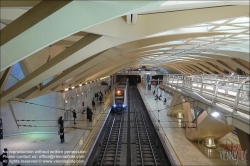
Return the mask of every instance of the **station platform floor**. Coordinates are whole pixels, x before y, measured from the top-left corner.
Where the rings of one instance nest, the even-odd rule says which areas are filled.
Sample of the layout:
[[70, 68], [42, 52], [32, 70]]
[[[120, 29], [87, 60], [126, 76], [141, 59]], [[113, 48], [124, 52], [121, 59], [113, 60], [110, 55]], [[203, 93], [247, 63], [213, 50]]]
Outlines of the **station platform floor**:
[[[10, 162], [9, 161], [9, 166], [16, 166], [17, 164], [21, 164], [21, 166], [48, 165], [50, 166], [55, 165], [74, 165], [76, 158], [72, 158], [71, 155], [77, 157], [86, 141], [90, 135], [91, 131], [98, 122], [98, 121], [102, 121], [102, 115], [107, 113], [105, 112], [109, 110], [111, 99], [110, 92], [104, 99], [104, 103], [100, 104], [96, 102], [96, 111], [91, 108], [93, 112], [92, 122], [89, 122], [87, 119], [86, 113], [82, 114], [77, 114], [76, 125], [72, 120], [69, 125], [70, 126], [65, 126], [65, 141], [62, 145], [61, 142], [60, 137], [57, 132], [49, 134], [47, 133], [42, 134], [38, 133], [34, 134], [27, 134], [12, 136], [4, 137], [0, 142], [0, 148], [2, 152], [4, 148], [8, 148], [9, 153], [8, 154]], [[55, 161], [56, 157], [52, 155], [56, 155], [60, 157], [56, 163]], [[39, 155], [43, 155], [51, 155], [50, 157], [45, 156], [40, 158]], [[23, 163], [30, 160], [35, 163]], [[50, 151], [54, 151], [56, 153], [51, 154]], [[15, 154], [12, 153], [16, 151], [20, 151]], [[28, 155], [37, 156], [34, 158]], [[83, 157], [82, 161], [85, 162]], [[27, 161], [21, 161], [21, 159]], [[67, 160], [67, 163], [63, 162]], [[42, 151], [44, 152], [37, 152]]]
[[[170, 104], [173, 97], [166, 93], [162, 98], [162, 100], [155, 100], [155, 96], [151, 92], [155, 89], [146, 90], [144, 86], [139, 85], [138, 88], [141, 95], [143, 99], [144, 103], [150, 107], [152, 113], [159, 124], [163, 129], [165, 137], [171, 146], [173, 150], [181, 165], [186, 166], [196, 165], [198, 166], [205, 165], [203, 166], [212, 165], [220, 165], [218, 166], [225, 165], [225, 166], [232, 165], [236, 165], [236, 160], [221, 160], [219, 151], [212, 152], [209, 157], [201, 152], [201, 148], [198, 147], [198, 142], [193, 142], [188, 140], [185, 135], [185, 129], [181, 128], [181, 123], [175, 118], [167, 115], [167, 111], [166, 105], [171, 105]], [[239, 144], [238, 138], [231, 133], [229, 133], [218, 141], [219, 145], [225, 143], [227, 138], [231, 140], [235, 144]], [[237, 165], [246, 165], [246, 162], [239, 161]], [[165, 105], [163, 103], [165, 96], [167, 100], [167, 104]]]

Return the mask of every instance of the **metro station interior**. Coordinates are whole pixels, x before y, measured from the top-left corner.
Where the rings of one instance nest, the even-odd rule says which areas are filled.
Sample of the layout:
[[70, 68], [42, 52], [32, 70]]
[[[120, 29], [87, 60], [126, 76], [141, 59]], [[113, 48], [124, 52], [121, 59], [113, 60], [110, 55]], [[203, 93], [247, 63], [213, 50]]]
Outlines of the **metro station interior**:
[[[2, 164], [28, 166], [42, 165], [49, 166], [103, 165], [176, 165], [180, 166], [237, 165], [250, 166], [250, 112], [250, 98], [249, 13], [249, 1], [144, 1], [80, 1], [68, 0], [48, 1], [44, 0], [28, 1], [5, 0], [0, 2], [1, 46], [1, 76], [0, 147]], [[62, 117], [63, 125], [57, 120]]]

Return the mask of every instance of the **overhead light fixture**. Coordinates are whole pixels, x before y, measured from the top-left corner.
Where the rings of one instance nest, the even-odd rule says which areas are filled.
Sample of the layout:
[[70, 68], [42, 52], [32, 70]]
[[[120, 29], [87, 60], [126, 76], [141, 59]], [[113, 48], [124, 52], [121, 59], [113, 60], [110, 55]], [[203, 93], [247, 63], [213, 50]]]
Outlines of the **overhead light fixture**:
[[85, 93], [80, 93], [83, 95]]
[[66, 88], [65, 87], [65, 91], [68, 91], [70, 89]]
[[88, 82], [84, 83], [87, 84], [87, 83]]
[[68, 103], [67, 100], [65, 100], [63, 101], [67, 104]]
[[79, 86], [82, 86], [82, 84], [79, 84]]
[[110, 77], [108, 76], [104, 77], [103, 77], [98, 80], [100, 80]]
[[72, 86], [71, 89], [74, 89], [76, 87]]
[[183, 113], [182, 112], [178, 112], [176, 115], [176, 118], [181, 119], [183, 118]]
[[220, 115], [218, 112], [213, 112], [211, 115], [216, 118], [217, 117]]

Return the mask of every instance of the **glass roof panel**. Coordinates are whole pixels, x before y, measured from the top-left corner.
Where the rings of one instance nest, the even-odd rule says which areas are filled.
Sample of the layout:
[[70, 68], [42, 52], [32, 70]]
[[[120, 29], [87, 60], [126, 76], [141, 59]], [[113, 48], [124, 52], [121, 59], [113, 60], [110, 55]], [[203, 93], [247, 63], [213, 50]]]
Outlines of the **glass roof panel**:
[[249, 27], [249, 23], [244, 23], [240, 24], [232, 24], [235, 25], [240, 26]]
[[215, 30], [218, 32], [222, 32], [235, 33], [239, 33], [245, 31], [247, 29], [239, 29], [235, 30]]
[[228, 23], [244, 23], [249, 22], [249, 17], [243, 17], [235, 19]]
[[228, 26], [221, 26], [215, 29], [218, 30], [225, 30], [238, 29], [245, 29], [242, 27]]
[[228, 20], [222, 20], [213, 22], [211, 23], [215, 24], [221, 24], [227, 21]]

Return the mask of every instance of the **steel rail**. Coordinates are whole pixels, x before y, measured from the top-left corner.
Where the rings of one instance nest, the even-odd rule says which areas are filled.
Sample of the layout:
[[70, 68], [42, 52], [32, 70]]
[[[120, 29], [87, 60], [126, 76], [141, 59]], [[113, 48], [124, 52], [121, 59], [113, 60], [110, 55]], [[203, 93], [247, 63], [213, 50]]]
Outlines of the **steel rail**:
[[140, 138], [139, 134], [140, 134], [138, 127], [137, 118], [136, 112], [135, 114], [135, 118], [137, 133], [138, 143], [140, 152], [141, 164], [142, 165], [144, 165], [143, 161], [142, 150], [140, 140]]
[[151, 144], [148, 132], [145, 122], [145, 119], [144, 119], [142, 111], [140, 111], [142, 119], [143, 119], [144, 128], [145, 128], [148, 140], [148, 141], [150, 145], [151, 151], [152, 154], [154, 159], [155, 165], [156, 166], [158, 165], [156, 159], [152, 146], [152, 144]]
[[104, 151], [102, 157], [100, 165], [103, 165], [103, 162], [107, 148], [111, 135], [113, 128], [116, 117], [114, 117], [111, 128], [109, 132], [108, 139], [106, 143]]
[[114, 166], [116, 165], [117, 155], [119, 146], [120, 138], [121, 131], [122, 125], [122, 120], [124, 115], [123, 113], [121, 119], [120, 123], [119, 132], [117, 138], [116, 151], [115, 153]]

